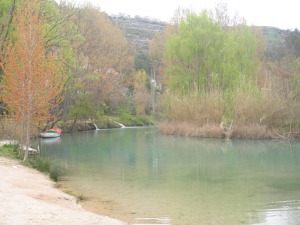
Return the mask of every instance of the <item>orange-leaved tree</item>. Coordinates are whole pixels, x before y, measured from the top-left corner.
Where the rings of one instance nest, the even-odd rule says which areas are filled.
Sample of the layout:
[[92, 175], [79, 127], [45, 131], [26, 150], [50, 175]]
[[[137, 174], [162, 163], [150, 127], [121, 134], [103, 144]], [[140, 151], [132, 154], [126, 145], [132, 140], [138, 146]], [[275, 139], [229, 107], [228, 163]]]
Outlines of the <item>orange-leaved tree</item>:
[[7, 106], [10, 113], [22, 127], [22, 133], [20, 142], [21, 148], [25, 148], [24, 162], [28, 157], [28, 149], [30, 145], [30, 135], [32, 125], [47, 120], [53, 116], [51, 112], [62, 102], [62, 93], [66, 79], [63, 75], [63, 69], [62, 62], [57, 60], [53, 55], [46, 56], [43, 31], [43, 19], [40, 14], [40, 0], [24, 0], [22, 7], [17, 12], [13, 23], [15, 31], [13, 39], [8, 45], [4, 54], [1, 66], [4, 72], [1, 83], [1, 97], [3, 101]]

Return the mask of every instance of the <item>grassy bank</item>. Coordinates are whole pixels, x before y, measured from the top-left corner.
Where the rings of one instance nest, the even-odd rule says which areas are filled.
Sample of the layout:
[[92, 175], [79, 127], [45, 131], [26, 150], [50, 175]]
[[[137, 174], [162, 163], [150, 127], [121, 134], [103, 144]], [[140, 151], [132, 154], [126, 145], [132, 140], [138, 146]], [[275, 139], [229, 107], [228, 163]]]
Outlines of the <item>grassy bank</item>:
[[18, 159], [18, 150], [16, 145], [4, 144], [4, 145], [0, 147], [0, 156], [1, 156], [14, 159]]
[[[1, 157], [10, 158], [16, 160], [17, 160], [23, 165], [37, 170], [49, 176], [52, 181], [58, 182], [63, 176], [67, 174], [67, 169], [58, 163], [41, 157], [38, 155], [30, 155], [29, 159], [24, 164], [24, 162], [20, 160], [24, 156], [18, 157], [18, 149], [17, 145], [13, 145], [7, 144], [0, 147], [0, 155]], [[75, 192], [70, 190], [61, 190], [64, 191], [64, 192], [75, 197], [77, 202], [83, 201], [87, 199], [86, 198], [84, 194]], [[56, 187], [60, 187], [60, 183], [56, 183]]]
[[[60, 177], [67, 173], [65, 168], [64, 168], [59, 164], [55, 162], [43, 158], [38, 155], [31, 155], [27, 161], [25, 162], [19, 162], [26, 166], [33, 168], [39, 171], [49, 175], [50, 178], [54, 181], [58, 181]], [[1, 147], [0, 148], [0, 156], [1, 156], [18, 160], [24, 157], [18, 157], [18, 146], [16, 145], [5, 145]]]

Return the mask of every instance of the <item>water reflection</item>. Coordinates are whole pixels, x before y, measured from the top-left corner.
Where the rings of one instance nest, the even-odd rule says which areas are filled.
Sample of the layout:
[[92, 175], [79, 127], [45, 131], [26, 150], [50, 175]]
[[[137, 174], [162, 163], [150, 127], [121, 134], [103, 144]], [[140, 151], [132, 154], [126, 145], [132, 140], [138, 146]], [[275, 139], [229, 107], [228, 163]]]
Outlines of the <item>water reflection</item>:
[[99, 206], [104, 204], [108, 209], [105, 213], [127, 219], [144, 218], [162, 218], [166, 215], [172, 217], [172, 225], [197, 224], [297, 224], [295, 218], [300, 218], [300, 173], [300, 146], [299, 142], [248, 141], [242, 140], [229, 141], [214, 139], [200, 139], [161, 135], [156, 128], [140, 128], [138, 129], [123, 129], [76, 133], [63, 135], [60, 143], [48, 144], [41, 143], [41, 151], [43, 156], [63, 161], [72, 171], [67, 185], [90, 197], [94, 202], [93, 208], [104, 209]]
[[267, 208], [262, 210], [257, 213], [262, 215], [261, 216], [261, 223], [257, 223], [257, 224], [264, 225], [272, 225], [293, 224], [299, 224], [299, 219], [300, 201], [298, 200], [299, 201], [291, 200], [293, 201], [272, 202], [270, 202], [267, 206]]
[[49, 144], [53, 145], [57, 144], [61, 144], [61, 138], [59, 137], [56, 137], [52, 138], [41, 138], [40, 141], [43, 145]]

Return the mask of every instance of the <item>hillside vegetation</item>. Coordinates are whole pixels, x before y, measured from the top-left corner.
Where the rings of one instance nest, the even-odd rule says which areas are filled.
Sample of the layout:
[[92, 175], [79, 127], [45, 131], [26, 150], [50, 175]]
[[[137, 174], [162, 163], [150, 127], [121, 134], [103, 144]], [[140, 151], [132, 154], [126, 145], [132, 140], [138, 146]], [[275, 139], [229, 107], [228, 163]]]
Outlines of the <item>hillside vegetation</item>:
[[[147, 18], [139, 17], [133, 17], [122, 15], [117, 15], [109, 17], [123, 29], [128, 40], [135, 48], [137, 53], [142, 53], [147, 54], [149, 49], [149, 44], [152, 39], [156, 33], [164, 31], [168, 24], [157, 20]], [[266, 47], [265, 56], [269, 61], [275, 61], [279, 60], [286, 55], [286, 37], [293, 31], [289, 30], [284, 30], [274, 27], [264, 26], [259, 27], [254, 27], [261, 30], [265, 43]]]

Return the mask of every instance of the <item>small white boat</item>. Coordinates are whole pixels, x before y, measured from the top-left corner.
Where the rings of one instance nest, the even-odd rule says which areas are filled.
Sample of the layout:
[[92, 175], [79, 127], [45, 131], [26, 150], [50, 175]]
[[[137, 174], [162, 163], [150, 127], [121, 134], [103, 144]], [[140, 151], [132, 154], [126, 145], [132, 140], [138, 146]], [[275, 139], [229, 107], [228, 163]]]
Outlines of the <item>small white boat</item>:
[[61, 129], [57, 128], [51, 128], [53, 129], [46, 130], [46, 131], [41, 133], [41, 135], [40, 133], [41, 137], [46, 138], [52, 138], [59, 137], [61, 133]]
[[[29, 154], [39, 154], [40, 152], [39, 147], [39, 145], [37, 149], [34, 149], [30, 147], [28, 147], [28, 150]], [[25, 151], [26, 151], [26, 145], [24, 145], [20, 146], [21, 149]]]

